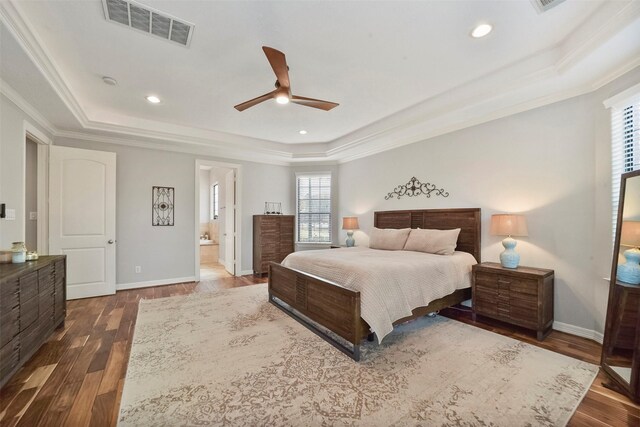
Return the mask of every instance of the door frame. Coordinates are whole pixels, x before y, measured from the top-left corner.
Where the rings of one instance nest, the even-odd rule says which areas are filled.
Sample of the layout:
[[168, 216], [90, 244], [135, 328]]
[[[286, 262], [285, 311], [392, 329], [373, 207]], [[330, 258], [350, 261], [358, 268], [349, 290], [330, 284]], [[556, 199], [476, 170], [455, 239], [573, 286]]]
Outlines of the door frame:
[[242, 275], [241, 261], [242, 255], [241, 247], [242, 217], [241, 213], [242, 189], [242, 165], [234, 163], [223, 162], [203, 159], [196, 159], [194, 172], [195, 192], [194, 235], [194, 270], [195, 282], [200, 281], [200, 184], [200, 166], [207, 166], [217, 168], [226, 168], [234, 170], [236, 179], [235, 208], [235, 224], [236, 230], [234, 238], [235, 254], [235, 275], [238, 276]]
[[43, 132], [33, 124], [26, 120], [23, 120], [23, 140], [22, 151], [23, 163], [22, 167], [23, 173], [21, 179], [22, 193], [22, 210], [24, 214], [24, 219], [21, 233], [24, 239], [26, 235], [26, 174], [26, 142], [27, 138], [31, 140], [37, 144], [37, 216], [37, 252], [41, 255], [47, 255], [49, 252], [48, 218], [49, 218], [48, 206], [49, 194], [49, 148], [52, 144], [52, 140]]

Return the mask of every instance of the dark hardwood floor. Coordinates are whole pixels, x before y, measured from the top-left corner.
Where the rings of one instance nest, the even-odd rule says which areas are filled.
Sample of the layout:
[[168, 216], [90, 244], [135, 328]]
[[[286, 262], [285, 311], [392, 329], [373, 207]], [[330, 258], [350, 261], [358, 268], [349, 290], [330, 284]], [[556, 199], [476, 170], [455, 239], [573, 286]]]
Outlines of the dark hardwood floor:
[[[189, 283], [117, 292], [111, 296], [69, 301], [65, 327], [57, 331], [23, 368], [0, 391], [0, 426], [55, 426], [59, 425], [78, 426], [111, 426], [116, 424], [119, 406], [137, 312], [138, 303], [141, 298], [157, 298], [243, 286], [265, 282], [252, 276], [232, 277], [197, 283]], [[640, 426], [640, 408], [625, 397], [603, 387], [604, 375], [600, 374], [585, 397], [569, 425], [574, 426]], [[470, 313], [462, 309], [447, 309], [442, 314], [448, 317], [505, 335], [595, 364], [599, 363], [600, 345], [592, 341], [555, 331], [541, 344], [531, 333], [485, 319], [472, 322]]]

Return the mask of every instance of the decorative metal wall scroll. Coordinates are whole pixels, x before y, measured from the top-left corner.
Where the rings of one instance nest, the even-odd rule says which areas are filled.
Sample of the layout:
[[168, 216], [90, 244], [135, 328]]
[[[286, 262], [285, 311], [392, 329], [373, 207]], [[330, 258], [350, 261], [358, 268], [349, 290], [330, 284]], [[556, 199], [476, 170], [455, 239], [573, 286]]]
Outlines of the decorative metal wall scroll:
[[281, 202], [265, 202], [265, 209], [264, 213], [267, 215], [282, 215]]
[[398, 186], [384, 197], [386, 201], [395, 196], [398, 200], [403, 196], [413, 197], [423, 195], [429, 198], [432, 194], [439, 196], [448, 197], [450, 194], [443, 189], [438, 189], [434, 184], [428, 183], [422, 183], [416, 178], [412, 177], [408, 183]]
[[153, 186], [152, 193], [152, 226], [174, 226], [174, 187], [163, 187]]

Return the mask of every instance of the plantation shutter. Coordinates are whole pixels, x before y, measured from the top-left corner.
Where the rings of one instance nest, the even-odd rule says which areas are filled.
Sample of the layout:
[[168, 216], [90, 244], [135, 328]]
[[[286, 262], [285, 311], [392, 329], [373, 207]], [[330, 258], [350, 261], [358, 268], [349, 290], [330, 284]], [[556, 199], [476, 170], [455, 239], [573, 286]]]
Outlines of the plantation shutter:
[[611, 106], [612, 152], [612, 206], [613, 210], [612, 227], [614, 238], [615, 234], [619, 202], [620, 184], [621, 174], [640, 169], [640, 92], [622, 101], [618, 101], [612, 105], [608, 105], [608, 101], [605, 101], [605, 106]]
[[331, 243], [331, 174], [315, 174], [311, 175], [303, 174], [297, 175], [297, 229], [298, 241], [304, 243]]

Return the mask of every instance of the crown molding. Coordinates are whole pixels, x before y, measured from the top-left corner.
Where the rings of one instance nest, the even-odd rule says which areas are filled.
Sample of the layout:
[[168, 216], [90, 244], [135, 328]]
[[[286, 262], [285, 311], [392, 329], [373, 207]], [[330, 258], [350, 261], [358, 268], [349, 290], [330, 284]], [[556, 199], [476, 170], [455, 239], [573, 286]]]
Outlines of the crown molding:
[[192, 154], [201, 156], [214, 157], [226, 161], [235, 161], [239, 160], [244, 161], [266, 164], [289, 166], [290, 162], [286, 159], [276, 156], [268, 156], [261, 153], [252, 153], [245, 150], [231, 150], [228, 148], [221, 150], [204, 146], [195, 146], [191, 143], [176, 143], [175, 139], [166, 142], [135, 139], [127, 137], [122, 137], [107, 135], [101, 135], [84, 132], [60, 130], [55, 133], [55, 141], [59, 141], [62, 139], [67, 139], [125, 146], [171, 152]]
[[3, 95], [13, 103], [26, 114], [32, 118], [38, 125], [51, 135], [55, 134], [57, 130], [55, 126], [50, 122], [35, 108], [29, 103], [16, 91], [7, 83], [0, 78], [0, 93]]
[[41, 40], [28, 22], [22, 16], [16, 8], [13, 1], [2, 1], [0, 4], [0, 19], [9, 29], [23, 49], [57, 94], [77, 120], [81, 123], [86, 123], [88, 119], [80, 104], [73, 95], [72, 91], [66, 83], [50, 55], [44, 50]]
[[0, 80], [0, 91], [55, 137], [92, 141], [160, 150], [283, 165], [316, 162], [334, 162], [343, 163], [542, 106], [593, 91], [640, 65], [640, 58], [633, 58], [603, 75], [596, 76], [586, 84], [562, 85], [567, 89], [539, 91], [540, 86], [547, 84], [550, 88], [579, 62], [608, 39], [640, 16], [640, 1], [606, 2], [564, 40], [552, 47], [446, 91], [332, 141], [300, 144], [288, 144], [221, 132], [122, 116], [88, 117], [50, 55], [46, 52], [39, 37], [12, 0], [0, 1], [0, 19], [17, 39], [20, 45], [80, 124], [81, 130], [59, 130], [8, 85]]

